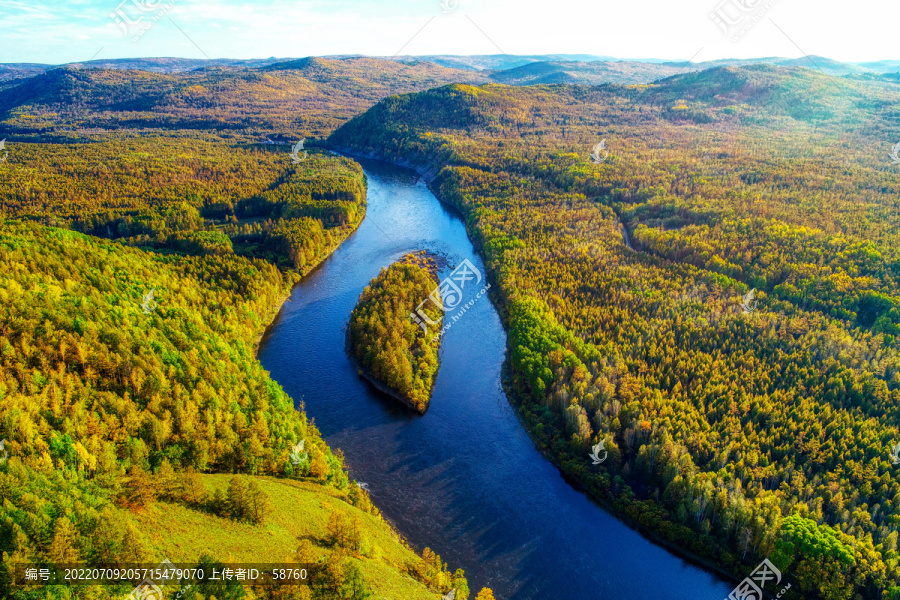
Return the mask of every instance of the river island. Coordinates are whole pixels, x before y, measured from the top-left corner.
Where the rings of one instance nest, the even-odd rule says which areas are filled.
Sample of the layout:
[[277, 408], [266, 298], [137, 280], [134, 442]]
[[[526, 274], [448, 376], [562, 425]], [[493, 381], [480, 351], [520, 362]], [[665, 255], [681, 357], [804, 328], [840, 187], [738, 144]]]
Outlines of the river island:
[[347, 338], [348, 353], [356, 362], [360, 375], [369, 380], [376, 388], [422, 414], [427, 411], [439, 365], [440, 335], [434, 335], [441, 330], [443, 315], [440, 305], [440, 294], [435, 261], [423, 251], [409, 254], [381, 271], [364, 290], [350, 317]]

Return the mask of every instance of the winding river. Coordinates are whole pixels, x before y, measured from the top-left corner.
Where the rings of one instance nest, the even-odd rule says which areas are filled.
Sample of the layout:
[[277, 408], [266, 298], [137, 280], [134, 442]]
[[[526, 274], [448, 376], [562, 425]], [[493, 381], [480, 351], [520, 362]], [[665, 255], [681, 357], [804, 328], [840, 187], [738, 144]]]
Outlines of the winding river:
[[483, 264], [475, 253], [459, 217], [440, 203], [413, 172], [373, 161], [362, 161], [369, 183], [367, 216], [356, 233], [296, 287], [261, 344], [258, 359], [293, 398], [301, 400], [330, 445], [343, 450], [352, 477], [368, 484], [373, 501], [415, 548], [433, 548], [453, 569], [464, 568], [474, 594], [483, 586], [491, 587], [499, 600], [724, 600], [733, 585], [659, 547], [609, 514], [567, 483], [556, 468], [537, 451], [510, 406], [499, 383], [506, 338], [498, 316], [486, 295], [479, 299], [445, 334], [438, 377], [428, 413], [421, 417], [381, 394], [359, 376], [344, 350], [345, 326], [362, 290], [379, 271], [409, 251], [425, 249], [446, 255], [453, 266], [467, 258], [483, 273]]

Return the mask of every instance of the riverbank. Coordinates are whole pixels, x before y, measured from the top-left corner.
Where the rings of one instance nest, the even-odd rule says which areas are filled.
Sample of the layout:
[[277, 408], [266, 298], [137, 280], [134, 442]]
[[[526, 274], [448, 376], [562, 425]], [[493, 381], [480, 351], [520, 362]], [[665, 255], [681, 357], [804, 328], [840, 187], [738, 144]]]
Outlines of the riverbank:
[[364, 379], [380, 392], [398, 401], [411, 410], [420, 415], [424, 415], [427, 411], [427, 406], [424, 410], [420, 410], [397, 391], [384, 384], [375, 377], [373, 373], [364, 367], [349, 351], [349, 342], [348, 345], [348, 356], [355, 366], [360, 377]]
[[347, 325], [345, 339], [345, 351], [356, 369], [359, 376], [367, 381], [380, 392], [400, 402], [411, 410], [423, 416], [426, 411], [420, 411], [397, 391], [384, 384], [376, 378], [374, 374], [370, 371], [356, 359], [351, 350], [350, 341], [349, 327]]
[[364, 201], [360, 206], [359, 217], [342, 238], [336, 241], [318, 256], [314, 262], [306, 265], [301, 272], [293, 271], [286, 272], [286, 276], [290, 278], [290, 283], [286, 285], [287, 289], [280, 297], [279, 301], [271, 306], [265, 315], [261, 315], [264, 325], [261, 331], [255, 338], [253, 352], [254, 358], [258, 360], [258, 354], [260, 345], [268, 333], [271, 327], [284, 305], [290, 298], [295, 287], [306, 277], [320, 266], [345, 242], [354, 234], [365, 219], [368, 204]]
[[428, 183], [434, 179], [443, 167], [434, 163], [425, 164], [404, 160], [389, 160], [373, 152], [367, 154], [358, 152], [352, 148], [325, 143], [323, 143], [323, 147], [332, 151], [355, 158], [360, 158], [382, 162], [408, 169], [414, 171]]
[[[510, 371], [504, 373], [503, 387], [505, 396], [523, 429], [527, 432], [534, 446], [560, 473], [571, 486], [599, 507], [639, 534], [673, 554], [691, 563], [732, 581], [740, 581], [744, 576], [709, 558], [665, 537], [662, 533], [640, 522], [616, 504], [617, 498], [607, 498], [591, 489], [590, 483], [582, 478], [578, 473], [566, 468], [562, 461], [543, 447], [535, 430], [527, 421], [522, 411], [522, 401], [510, 388], [511, 370], [509, 364], [509, 350], [507, 346], [504, 367]], [[409, 161], [394, 161], [374, 153], [364, 154], [354, 153], [352, 149], [341, 147], [336, 150], [352, 156], [381, 162], [413, 170], [426, 181], [430, 191], [439, 202], [460, 214], [469, 239], [478, 254], [485, 259], [481, 233], [470, 224], [467, 212], [442, 190], [440, 185], [433, 185], [442, 168]], [[492, 282], [490, 296], [493, 305], [500, 318], [504, 330], [509, 334], [509, 316], [501, 286], [496, 285], [495, 273], [487, 269], [485, 275]], [[626, 246], [633, 250], [630, 238], [624, 226], [620, 221], [621, 229]], [[693, 531], [689, 530], [692, 538], [701, 543]], [[633, 507], [638, 510], [636, 502]]]
[[717, 565], [714, 561], [692, 552], [665, 538], [620, 510], [610, 501], [592, 493], [585, 483], [575, 475], [566, 470], [559, 460], [540, 444], [529, 427], [521, 410], [522, 402], [522, 397], [512, 389], [512, 368], [507, 356], [503, 364], [503, 374], [502, 383], [504, 391], [517, 418], [523, 429], [528, 432], [536, 450], [549, 462], [557, 468], [569, 484], [598, 506], [647, 539], [695, 565], [716, 573], [723, 577], [738, 582], [741, 578]]

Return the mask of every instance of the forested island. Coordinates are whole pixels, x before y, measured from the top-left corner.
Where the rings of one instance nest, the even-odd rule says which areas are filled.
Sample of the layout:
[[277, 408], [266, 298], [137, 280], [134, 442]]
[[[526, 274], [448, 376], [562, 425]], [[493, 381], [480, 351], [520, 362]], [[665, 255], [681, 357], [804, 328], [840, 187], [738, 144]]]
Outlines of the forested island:
[[348, 330], [348, 351], [359, 365], [360, 373], [372, 381], [378, 388], [422, 414], [427, 410], [439, 366], [440, 330], [443, 319], [443, 311], [428, 299], [435, 292], [440, 299], [435, 261], [422, 252], [408, 255], [381, 271], [365, 289], [351, 315]]

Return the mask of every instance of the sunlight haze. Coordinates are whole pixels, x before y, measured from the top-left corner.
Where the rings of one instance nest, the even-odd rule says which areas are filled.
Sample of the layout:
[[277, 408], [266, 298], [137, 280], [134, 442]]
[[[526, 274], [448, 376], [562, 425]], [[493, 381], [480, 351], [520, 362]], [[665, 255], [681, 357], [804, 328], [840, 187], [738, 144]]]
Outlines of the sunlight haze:
[[710, 16], [723, 0], [615, 2], [574, 0], [505, 2], [497, 0], [445, 0], [444, 9], [438, 0], [395, 0], [384, 2], [247, 0], [159, 0], [160, 7], [170, 6], [165, 15], [136, 41], [126, 38], [110, 16], [122, 3], [118, 0], [73, 0], [66, 2], [0, 0], [0, 28], [4, 33], [0, 62], [70, 63], [89, 60], [157, 56], [192, 58], [256, 58], [346, 54], [361, 54], [377, 56], [449, 54], [586, 54], [621, 58], [707, 61], [724, 58], [747, 58], [777, 56], [796, 58], [808, 54], [844, 61], [870, 61], [895, 58], [896, 40], [890, 5], [873, 0], [851, 3], [775, 0], [754, 5], [769, 8], [739, 41], [729, 41]]

